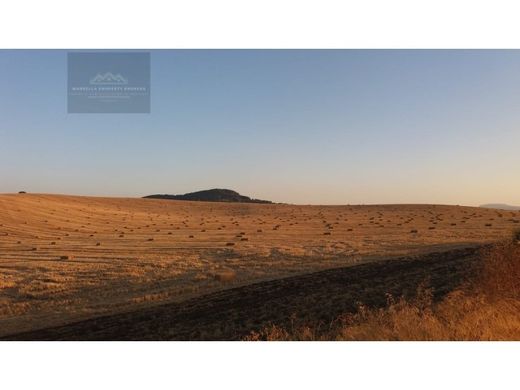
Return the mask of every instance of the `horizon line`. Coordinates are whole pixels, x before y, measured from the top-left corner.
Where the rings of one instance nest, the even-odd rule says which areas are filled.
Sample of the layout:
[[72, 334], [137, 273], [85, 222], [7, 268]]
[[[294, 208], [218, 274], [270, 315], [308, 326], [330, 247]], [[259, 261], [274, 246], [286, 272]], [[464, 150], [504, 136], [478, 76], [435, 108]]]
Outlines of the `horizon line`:
[[[408, 205], [413, 206], [417, 205], [430, 206], [443, 206], [460, 207], [483, 208], [492, 205], [501, 206], [520, 207], [515, 205], [505, 203], [495, 202], [484, 203], [478, 206], [461, 204], [439, 203], [410, 202], [400, 203], [332, 203], [328, 204], [318, 203], [305, 203], [275, 202], [273, 201], [269, 204], [274, 205], [307, 206], [325, 206], [329, 207], [350, 206], [403, 206]], [[19, 191], [17, 192], [1, 192], [0, 196], [9, 195], [24, 195], [78, 197], [101, 198], [124, 199], [164, 200], [175, 201], [175, 199], [161, 199], [145, 198], [146, 195], [142, 196], [114, 195], [91, 195], [64, 193], [58, 193]], [[246, 202], [230, 202], [220, 201], [176, 200], [179, 202], [199, 202], [222, 203], [248, 203]], [[161, 195], [171, 195], [166, 193], [165, 193]], [[254, 200], [258, 198], [250, 198]]]

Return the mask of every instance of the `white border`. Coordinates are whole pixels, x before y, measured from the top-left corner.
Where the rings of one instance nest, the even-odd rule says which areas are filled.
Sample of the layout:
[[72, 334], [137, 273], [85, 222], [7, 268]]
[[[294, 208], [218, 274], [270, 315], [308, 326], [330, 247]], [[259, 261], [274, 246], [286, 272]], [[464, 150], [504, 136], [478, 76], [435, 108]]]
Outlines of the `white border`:
[[518, 21], [520, 3], [512, 0], [429, 0], [323, 0], [319, 1], [299, 0], [201, 0], [171, 1], [99, 0], [79, 1], [57, 0], [8, 0], [0, 3], [0, 47], [7, 48], [249, 48], [513, 48], [519, 47], [520, 27]]
[[2, 389], [72, 389], [76, 390], [109, 389], [254, 389], [330, 389], [339, 388], [368, 389], [500, 389], [509, 388], [517, 382], [517, 359], [518, 343], [427, 343], [312, 342], [304, 343], [171, 342], [167, 343], [138, 342], [134, 343], [69, 343], [65, 342], [45, 343], [4, 342], [0, 346], [0, 366], [2, 370]]
[[[352, 1], [264, 0], [116, 1], [96, 0], [82, 1], [49, 0], [11, 1], [0, 2], [0, 47], [5, 48], [359, 48], [518, 48], [520, 39], [519, 8], [518, 1], [446, 0], [426, 1], [414, 0], [366, 0]], [[0, 368], [2, 375], [2, 389], [158, 389], [296, 389], [366, 388], [381, 389], [510, 388], [516, 381], [518, 343], [100, 343], [17, 343], [1, 342], [0, 347]]]

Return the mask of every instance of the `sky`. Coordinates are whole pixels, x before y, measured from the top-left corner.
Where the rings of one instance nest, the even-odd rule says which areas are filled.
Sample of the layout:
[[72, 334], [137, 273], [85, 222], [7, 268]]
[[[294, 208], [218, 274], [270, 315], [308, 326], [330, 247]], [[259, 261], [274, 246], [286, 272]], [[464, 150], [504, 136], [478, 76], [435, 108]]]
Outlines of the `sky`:
[[141, 196], [157, 193], [177, 194], [211, 188], [230, 188], [250, 197], [297, 204], [427, 203], [473, 205], [488, 203], [520, 204], [520, 51], [480, 50], [172, 50], [151, 51], [151, 112], [147, 114], [71, 114], [67, 113], [67, 50], [0, 50], [0, 192], [30, 192], [109, 196]]

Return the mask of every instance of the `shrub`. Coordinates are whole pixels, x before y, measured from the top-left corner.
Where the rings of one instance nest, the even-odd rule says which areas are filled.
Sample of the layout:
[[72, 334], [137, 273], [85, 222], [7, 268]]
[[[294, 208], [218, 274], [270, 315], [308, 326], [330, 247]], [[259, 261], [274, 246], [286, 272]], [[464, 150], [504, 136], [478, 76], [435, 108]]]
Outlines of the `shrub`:
[[512, 235], [512, 240], [517, 242], [518, 244], [520, 241], [520, 229], [518, 229], [514, 231]]
[[474, 287], [481, 293], [493, 298], [503, 298], [520, 299], [520, 246], [518, 243], [520, 232], [515, 232], [512, 240], [505, 241], [495, 245], [491, 248], [486, 250], [482, 253], [483, 260], [482, 267], [478, 276], [475, 281]]

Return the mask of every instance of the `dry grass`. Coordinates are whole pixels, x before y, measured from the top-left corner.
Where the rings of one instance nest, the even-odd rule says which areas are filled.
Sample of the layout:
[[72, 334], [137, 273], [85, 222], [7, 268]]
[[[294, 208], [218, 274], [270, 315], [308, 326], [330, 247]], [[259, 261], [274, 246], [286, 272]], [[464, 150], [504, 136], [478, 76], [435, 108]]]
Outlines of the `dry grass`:
[[395, 300], [389, 296], [387, 308], [371, 309], [361, 305], [357, 313], [344, 315], [328, 326], [308, 326], [286, 329], [275, 326], [251, 334], [247, 340], [336, 340], [357, 341], [361, 340], [380, 341], [404, 340], [423, 341], [441, 340], [450, 341], [520, 340], [520, 245], [518, 241], [519, 234], [515, 234], [513, 240], [503, 241], [482, 253], [482, 266], [475, 278], [446, 296], [439, 302], [434, 302], [432, 291], [423, 287], [419, 289], [415, 298], [408, 300], [402, 298]]

